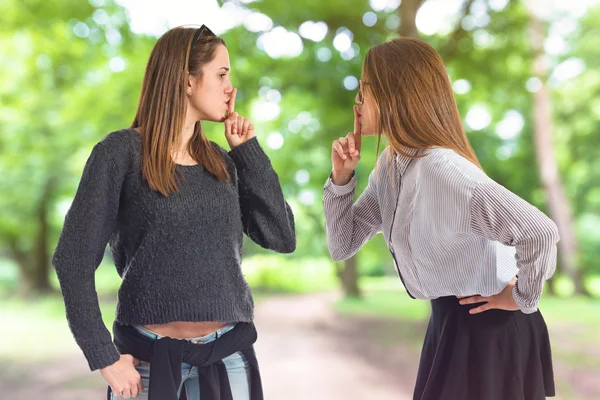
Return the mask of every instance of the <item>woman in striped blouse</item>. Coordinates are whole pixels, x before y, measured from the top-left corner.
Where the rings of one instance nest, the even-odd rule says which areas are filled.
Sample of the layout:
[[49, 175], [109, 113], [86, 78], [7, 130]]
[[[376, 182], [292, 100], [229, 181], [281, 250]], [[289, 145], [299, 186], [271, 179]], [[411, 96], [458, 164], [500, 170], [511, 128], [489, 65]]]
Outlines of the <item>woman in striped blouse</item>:
[[[538, 400], [555, 394], [548, 332], [543, 318], [537, 307], [543, 284], [553, 273], [556, 265], [556, 244], [559, 239], [555, 224], [539, 210], [489, 178], [482, 169], [464, 133], [449, 79], [441, 58], [432, 47], [417, 39], [401, 38], [373, 47], [366, 55], [354, 113], [355, 131], [333, 142], [332, 173], [325, 185], [323, 201], [329, 250], [333, 260], [348, 260], [375, 234], [382, 231], [408, 295], [414, 298], [431, 300], [432, 311], [423, 346], [414, 396], [414, 400]], [[360, 158], [362, 135], [385, 135], [389, 143], [379, 158], [363, 194], [354, 202], [356, 179], [354, 170]]]

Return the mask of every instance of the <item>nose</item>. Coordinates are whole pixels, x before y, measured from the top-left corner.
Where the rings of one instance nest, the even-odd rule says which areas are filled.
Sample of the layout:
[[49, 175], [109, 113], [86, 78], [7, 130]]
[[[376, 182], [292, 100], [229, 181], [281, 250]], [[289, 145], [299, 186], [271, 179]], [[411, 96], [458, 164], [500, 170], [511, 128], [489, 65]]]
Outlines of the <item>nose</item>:
[[225, 89], [225, 94], [230, 95], [232, 93], [233, 89], [233, 85], [232, 85], [230, 80], [227, 80], [227, 82], [224, 89]]

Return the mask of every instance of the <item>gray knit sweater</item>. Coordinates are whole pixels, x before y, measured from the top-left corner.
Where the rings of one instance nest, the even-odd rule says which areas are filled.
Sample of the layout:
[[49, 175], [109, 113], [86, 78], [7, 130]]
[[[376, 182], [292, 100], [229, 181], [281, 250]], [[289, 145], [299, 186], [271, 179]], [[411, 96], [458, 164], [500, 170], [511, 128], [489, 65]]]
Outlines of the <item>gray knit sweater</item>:
[[134, 129], [124, 129], [110, 134], [95, 146], [85, 166], [76, 195], [68, 212], [53, 260], [64, 298], [68, 322], [74, 337], [88, 361], [91, 370], [105, 367], [119, 360], [119, 354], [102, 319], [95, 287], [95, 272], [109, 243], [117, 270], [122, 279], [118, 294], [116, 319], [123, 324], [161, 324], [173, 321], [203, 321], [248, 322], [253, 319], [253, 303], [251, 291], [241, 271], [243, 232], [262, 247], [283, 253], [293, 252], [296, 244], [293, 213], [283, 196], [276, 172], [255, 138], [227, 152], [214, 143], [226, 161], [231, 178], [230, 182], [220, 182], [199, 165], [177, 167], [184, 177], [178, 192], [167, 197], [150, 189], [141, 172], [141, 137]]

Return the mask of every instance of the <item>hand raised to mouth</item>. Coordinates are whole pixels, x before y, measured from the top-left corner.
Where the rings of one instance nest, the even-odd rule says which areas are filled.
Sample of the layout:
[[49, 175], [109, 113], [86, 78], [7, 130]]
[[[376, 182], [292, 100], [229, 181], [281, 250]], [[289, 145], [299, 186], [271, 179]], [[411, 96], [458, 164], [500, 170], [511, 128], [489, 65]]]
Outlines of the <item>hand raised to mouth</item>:
[[252, 122], [244, 117], [235, 112], [235, 100], [237, 92], [237, 88], [234, 88], [231, 93], [228, 105], [227, 117], [224, 122], [225, 128], [225, 135], [231, 149], [232, 149], [249, 140], [254, 137], [254, 126]]
[[353, 172], [360, 159], [360, 152], [362, 145], [362, 136], [360, 122], [360, 115], [358, 112], [358, 106], [353, 106], [354, 116], [354, 128], [353, 132], [349, 132], [346, 137], [342, 137], [334, 141], [332, 145], [332, 175], [333, 183], [337, 185], [342, 185], [347, 184], [350, 180]]

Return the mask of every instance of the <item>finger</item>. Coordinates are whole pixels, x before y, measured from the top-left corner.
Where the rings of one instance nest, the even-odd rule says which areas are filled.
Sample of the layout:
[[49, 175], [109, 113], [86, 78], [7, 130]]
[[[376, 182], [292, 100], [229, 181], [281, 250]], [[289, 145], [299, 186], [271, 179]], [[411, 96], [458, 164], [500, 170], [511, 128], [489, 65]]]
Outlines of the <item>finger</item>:
[[488, 310], [494, 308], [490, 303], [487, 303], [475, 308], [474, 308], [470, 310], [469, 311], [470, 314], [478, 314]]
[[352, 154], [355, 152], [355, 137], [354, 133], [350, 132], [347, 136], [348, 146], [349, 153]]
[[343, 147], [339, 141], [335, 141], [333, 147], [336, 152], [337, 150], [337, 152], [341, 158], [345, 160], [348, 157], [344, 154], [344, 150]]
[[232, 131], [234, 120], [232, 117], [232, 115], [229, 115], [227, 119], [224, 121], [225, 127], [225, 132], [226, 136], [230, 136], [232, 135]]
[[138, 396], [139, 392], [138, 393], [139, 388], [137, 383], [133, 383], [131, 389], [131, 396], [132, 398], [136, 398]]
[[133, 357], [132, 360], [133, 365], [135, 366], [139, 366], [141, 365], [141, 361]]
[[242, 136], [243, 131], [243, 127], [245, 120], [246, 119], [242, 116], [239, 116], [238, 114], [237, 125], [237, 129], [238, 135]]
[[358, 106], [353, 106], [354, 112], [354, 126], [355, 144], [356, 148], [360, 151], [362, 144], [362, 133], [360, 123], [360, 116], [358, 110]]
[[235, 103], [236, 93], [237, 95], [237, 90], [235, 87], [230, 94], [230, 99], [228, 103], [228, 113], [231, 114], [234, 112]]
[[360, 153], [356, 142], [357, 138], [357, 137], [354, 133], [350, 132], [347, 137], [348, 139], [348, 153], [353, 157], [358, 157]]
[[250, 122], [248, 127], [247, 134], [247, 139], [250, 139], [254, 137], [254, 126], [252, 122]]
[[239, 115], [237, 112], [233, 112], [232, 115], [232, 122], [233, 120], [232, 127], [232, 134], [237, 134], [238, 130], [238, 119]]
[[482, 302], [486, 301], [485, 298], [479, 295], [475, 295], [475, 296], [468, 297], [461, 300], [458, 302], [462, 305], [473, 304]]
[[348, 147], [348, 142], [347, 138], [343, 137], [342, 137], [338, 139], [338, 142], [341, 144], [344, 151], [347, 151]]
[[246, 136], [248, 133], [250, 125], [252, 125], [250, 120], [246, 119], [243, 124], [242, 129], [242, 136]]
[[120, 397], [124, 398], [125, 399], [130, 399], [131, 396], [130, 391], [129, 389], [125, 389], [122, 391], [122, 395]]
[[143, 393], [144, 389], [144, 385], [142, 380], [140, 378], [140, 380], [137, 385], [138, 387], [138, 393]]
[[353, 155], [351, 153], [350, 157], [353, 164], [353, 165], [357, 165], [357, 164], [360, 160], [360, 154], [359, 156], [358, 152], [354, 152], [357, 154]]

